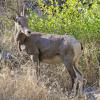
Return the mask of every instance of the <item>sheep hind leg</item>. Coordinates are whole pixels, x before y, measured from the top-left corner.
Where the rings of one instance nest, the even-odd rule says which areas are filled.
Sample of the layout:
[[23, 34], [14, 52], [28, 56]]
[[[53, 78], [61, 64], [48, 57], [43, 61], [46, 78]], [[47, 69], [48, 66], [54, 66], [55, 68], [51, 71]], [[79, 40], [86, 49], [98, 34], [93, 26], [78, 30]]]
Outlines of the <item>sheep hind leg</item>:
[[77, 83], [77, 79], [75, 71], [73, 67], [73, 63], [71, 59], [67, 58], [69, 59], [65, 58], [67, 59], [64, 59], [64, 64], [66, 67], [71, 77], [72, 82], [71, 91], [72, 92], [69, 92], [71, 98], [76, 96], [76, 89]]
[[[77, 95], [78, 93], [81, 97], [83, 93], [83, 91], [84, 79], [82, 73], [77, 69], [78, 65], [78, 62], [76, 62], [73, 67], [76, 74], [77, 80], [78, 84], [77, 82], [78, 86], [75, 87], [78, 87], [78, 90]], [[76, 68], [76, 66], [77, 66], [77, 67]]]

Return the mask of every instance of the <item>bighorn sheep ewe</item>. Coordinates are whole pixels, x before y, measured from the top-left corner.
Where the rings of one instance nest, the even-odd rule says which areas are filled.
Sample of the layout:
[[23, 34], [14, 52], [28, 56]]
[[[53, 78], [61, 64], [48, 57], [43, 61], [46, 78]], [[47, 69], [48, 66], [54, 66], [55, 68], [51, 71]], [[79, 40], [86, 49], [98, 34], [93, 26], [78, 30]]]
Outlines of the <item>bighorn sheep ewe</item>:
[[[71, 77], [72, 83], [72, 89], [73, 87], [75, 92], [79, 82], [79, 88], [82, 88], [83, 83], [83, 77], [79, 70], [77, 68], [79, 60], [82, 54], [82, 46], [80, 42], [78, 41], [73, 37], [69, 35], [55, 35], [45, 34], [38, 32], [33, 32], [29, 31], [26, 19], [24, 16], [20, 16], [14, 19], [14, 20], [17, 26], [16, 41], [17, 41], [19, 46], [19, 50], [25, 51], [26, 53], [30, 55], [33, 62], [37, 62], [39, 65], [39, 62], [42, 62], [51, 64], [60, 63], [60, 62], [64, 63], [64, 64], [68, 71]], [[24, 48], [22, 47], [23, 45], [24, 47]], [[80, 85], [81, 83], [82, 85]]]

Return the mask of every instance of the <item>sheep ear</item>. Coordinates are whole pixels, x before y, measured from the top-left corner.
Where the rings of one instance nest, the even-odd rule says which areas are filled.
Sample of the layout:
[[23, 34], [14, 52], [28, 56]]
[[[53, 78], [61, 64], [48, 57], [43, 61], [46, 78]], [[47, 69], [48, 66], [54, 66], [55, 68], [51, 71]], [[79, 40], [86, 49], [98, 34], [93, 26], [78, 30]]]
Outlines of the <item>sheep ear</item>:
[[16, 22], [17, 22], [17, 21], [20, 16], [16, 15], [18, 16], [11, 16], [10, 19]]
[[11, 20], [16, 21], [16, 17], [15, 16], [11, 16], [10, 18]]

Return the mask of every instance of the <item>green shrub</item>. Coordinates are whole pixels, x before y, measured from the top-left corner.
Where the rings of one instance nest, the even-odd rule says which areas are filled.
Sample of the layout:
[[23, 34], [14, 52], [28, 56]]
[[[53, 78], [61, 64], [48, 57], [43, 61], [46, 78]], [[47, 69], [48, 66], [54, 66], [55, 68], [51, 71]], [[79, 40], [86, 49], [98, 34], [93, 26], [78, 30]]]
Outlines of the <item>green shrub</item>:
[[[60, 12], [59, 7], [54, 7], [52, 6], [46, 7], [45, 8], [41, 2], [39, 2], [41, 7], [44, 12], [43, 16], [42, 17], [38, 17], [38, 15], [37, 15], [31, 11], [30, 12], [31, 15], [29, 19], [29, 25], [33, 31], [37, 31], [41, 32], [57, 34], [65, 34], [65, 33], [73, 35], [77, 38], [87, 42], [91, 41], [95, 41], [95, 39], [99, 37], [100, 39], [100, 19], [99, 6], [95, 1], [91, 8], [89, 10], [87, 6], [84, 6], [80, 3], [77, 4], [77, 0], [72, 1], [68, 0], [63, 6], [62, 12], [61, 10]], [[97, 42], [100, 42], [100, 41], [97, 40]], [[66, 6], [67, 4], [68, 8]]]

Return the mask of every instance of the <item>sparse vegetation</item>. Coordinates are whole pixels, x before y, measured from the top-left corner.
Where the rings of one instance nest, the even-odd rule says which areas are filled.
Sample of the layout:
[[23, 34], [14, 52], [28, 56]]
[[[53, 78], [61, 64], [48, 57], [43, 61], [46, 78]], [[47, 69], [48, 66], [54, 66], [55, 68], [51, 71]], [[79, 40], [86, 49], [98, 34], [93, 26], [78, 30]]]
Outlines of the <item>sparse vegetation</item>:
[[[14, 23], [9, 19], [8, 19], [12, 14], [16, 15], [16, 12], [9, 8], [13, 8], [17, 10], [21, 10], [21, 5], [23, 1], [24, 0], [0, 0], [0, 50], [10, 52], [13, 56], [14, 57], [12, 61], [7, 60], [6, 62], [1, 60], [0, 61], [0, 100], [65, 100], [69, 98], [65, 95], [65, 91], [70, 89], [70, 78], [68, 74], [64, 69], [64, 65], [54, 65], [56, 66], [48, 65], [41, 65], [41, 75], [39, 81], [37, 81], [37, 80], [34, 73], [34, 65], [33, 67], [27, 55], [21, 55], [16, 48], [16, 45], [13, 40], [12, 37], [14, 30], [14, 26], [13, 28]], [[36, 0], [39, 2], [38, 4], [42, 12], [42, 16], [38, 16], [35, 11], [34, 13], [31, 9], [28, 9], [29, 19], [29, 25], [32, 30], [32, 31], [36, 31], [41, 32], [52, 34], [63, 34], [67, 33], [68, 34], [73, 35], [82, 42], [84, 48], [83, 55], [83, 56], [80, 62], [80, 67], [79, 67], [87, 81], [87, 83], [85, 87], [99, 87], [100, 83], [99, 82], [99, 63], [96, 56], [100, 56], [100, 0], [68, 0], [64, 3], [62, 7], [56, 6], [56, 7], [52, 5], [51, 6], [45, 5], [45, 7], [42, 1], [43, 0]], [[33, 1], [31, 0], [25, 0], [28, 1]], [[68, 77], [66, 80], [66, 76]], [[82, 98], [82, 100], [86, 100], [84, 99]], [[34, 4], [35, 0], [33, 3]], [[8, 69], [11, 68], [13, 69]], [[65, 83], [67, 82], [68, 84]]]

